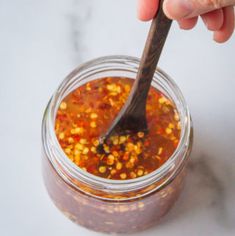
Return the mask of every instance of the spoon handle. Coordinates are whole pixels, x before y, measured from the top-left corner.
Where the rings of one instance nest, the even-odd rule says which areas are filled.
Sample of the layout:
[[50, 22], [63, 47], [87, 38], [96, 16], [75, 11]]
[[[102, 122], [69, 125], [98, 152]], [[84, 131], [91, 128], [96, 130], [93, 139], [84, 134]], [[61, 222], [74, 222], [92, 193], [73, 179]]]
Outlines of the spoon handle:
[[126, 102], [106, 133], [102, 138], [102, 140], [106, 140], [109, 136], [115, 133], [119, 134], [124, 133], [136, 132], [141, 131], [148, 131], [146, 116], [146, 104], [148, 92], [151, 84], [152, 79], [156, 69], [157, 64], [159, 60], [160, 55], [168, 34], [172, 21], [166, 17], [162, 9], [162, 4], [163, 0], [161, 0], [160, 6], [155, 18], [152, 21], [151, 25], [139, 66], [137, 77], [134, 83], [129, 96]]
[[168, 34], [172, 21], [166, 17], [163, 11], [162, 6], [163, 0], [160, 3], [159, 9], [155, 17], [152, 21], [149, 32], [141, 59], [139, 67], [137, 76], [131, 92], [130, 96], [138, 100], [134, 102], [140, 109], [145, 111], [146, 100], [151, 83], [153, 77], [160, 57], [162, 50]]

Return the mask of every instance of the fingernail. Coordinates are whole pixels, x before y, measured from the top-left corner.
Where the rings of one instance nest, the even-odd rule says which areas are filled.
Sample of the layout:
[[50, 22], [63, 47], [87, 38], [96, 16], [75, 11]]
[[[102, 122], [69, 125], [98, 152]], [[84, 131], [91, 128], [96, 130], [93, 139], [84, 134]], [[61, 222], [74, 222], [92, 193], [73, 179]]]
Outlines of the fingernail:
[[165, 0], [163, 6], [165, 14], [169, 17], [169, 18], [178, 20], [189, 16], [193, 13], [193, 6], [191, 1], [189, 0]]

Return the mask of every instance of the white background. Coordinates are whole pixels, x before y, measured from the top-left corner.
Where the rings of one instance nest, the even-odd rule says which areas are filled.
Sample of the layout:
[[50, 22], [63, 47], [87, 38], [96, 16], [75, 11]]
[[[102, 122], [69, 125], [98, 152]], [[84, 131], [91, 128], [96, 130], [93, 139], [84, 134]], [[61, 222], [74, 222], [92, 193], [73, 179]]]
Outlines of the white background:
[[[5, 236], [51, 235], [62, 236], [84, 235], [95, 236], [102, 235], [85, 229], [72, 223], [57, 210], [50, 200], [44, 188], [41, 175], [40, 136], [41, 121], [44, 109], [50, 97], [64, 77], [76, 66], [89, 59], [112, 54], [123, 54], [140, 57], [149, 25], [136, 20], [136, 0], [38, 0], [0, 0], [0, 145], [1, 151], [0, 158], [0, 235]], [[181, 31], [174, 22], [160, 62], [160, 67], [168, 73], [176, 82], [182, 90], [190, 107], [194, 123], [195, 139], [188, 178], [185, 189], [176, 205], [160, 226], [135, 235], [169, 235], [182, 236], [187, 235], [196, 236], [201, 235], [226, 236], [235, 235], [235, 107], [235, 35], [226, 44], [220, 45], [212, 41], [212, 35], [200, 22], [194, 31]]]

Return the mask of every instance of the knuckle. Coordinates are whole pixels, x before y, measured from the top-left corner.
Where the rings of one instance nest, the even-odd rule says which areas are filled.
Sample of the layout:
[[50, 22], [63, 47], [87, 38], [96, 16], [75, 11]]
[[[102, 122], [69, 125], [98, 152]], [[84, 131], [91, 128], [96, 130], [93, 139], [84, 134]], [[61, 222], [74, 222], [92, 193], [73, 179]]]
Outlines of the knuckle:
[[220, 0], [202, 0], [202, 3], [205, 7], [213, 9], [218, 9], [222, 7], [222, 1]]

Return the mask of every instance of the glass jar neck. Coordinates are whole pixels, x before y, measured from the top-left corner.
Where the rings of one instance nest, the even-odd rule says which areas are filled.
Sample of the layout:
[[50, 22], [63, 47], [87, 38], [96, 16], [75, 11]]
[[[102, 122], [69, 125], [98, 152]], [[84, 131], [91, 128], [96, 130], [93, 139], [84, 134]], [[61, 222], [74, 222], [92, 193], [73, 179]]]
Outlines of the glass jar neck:
[[190, 133], [191, 123], [189, 111], [184, 99], [177, 85], [161, 70], [157, 68], [151, 85], [159, 90], [174, 102], [179, 113], [182, 130], [179, 144], [172, 156], [159, 168], [151, 173], [139, 178], [127, 180], [112, 180], [99, 177], [88, 173], [81, 169], [68, 159], [63, 151], [56, 137], [54, 129], [54, 123], [58, 107], [64, 97], [76, 88], [92, 80], [107, 77], [122, 77], [135, 78], [137, 73], [139, 63], [139, 59], [125, 56], [110, 56], [93, 60], [79, 66], [70, 74], [66, 77], [53, 96], [48, 105], [44, 115], [42, 129], [43, 146], [47, 157], [59, 175], [68, 183], [74, 187], [87, 193], [99, 198], [110, 198], [106, 195], [116, 198], [122, 199], [121, 195], [125, 198], [133, 198], [140, 194], [143, 195], [160, 188], [169, 183], [174, 177], [183, 165], [190, 145]]

